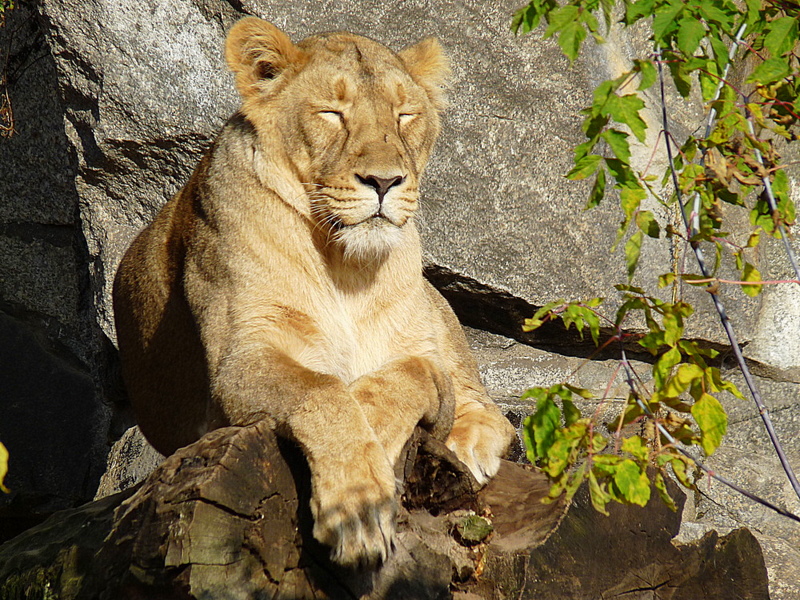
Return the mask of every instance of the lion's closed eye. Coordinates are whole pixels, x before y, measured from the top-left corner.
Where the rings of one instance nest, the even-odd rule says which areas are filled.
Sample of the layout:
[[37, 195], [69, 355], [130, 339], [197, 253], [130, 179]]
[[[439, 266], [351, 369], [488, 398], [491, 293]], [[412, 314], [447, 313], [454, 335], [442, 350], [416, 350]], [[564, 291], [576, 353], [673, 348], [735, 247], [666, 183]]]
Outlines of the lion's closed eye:
[[322, 110], [317, 112], [317, 115], [323, 119], [335, 125], [340, 126], [344, 124], [345, 120], [345, 116], [341, 111], [333, 110]]

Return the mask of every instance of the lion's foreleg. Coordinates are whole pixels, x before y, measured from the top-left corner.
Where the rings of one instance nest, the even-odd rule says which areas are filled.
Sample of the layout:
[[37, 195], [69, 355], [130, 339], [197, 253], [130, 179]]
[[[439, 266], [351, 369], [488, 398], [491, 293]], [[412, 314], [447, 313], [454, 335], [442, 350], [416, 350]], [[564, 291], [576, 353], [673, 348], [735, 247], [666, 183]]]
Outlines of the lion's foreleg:
[[397, 507], [394, 471], [380, 442], [370, 426], [364, 412], [343, 383], [336, 377], [311, 371], [288, 357], [270, 350], [234, 353], [223, 359], [212, 383], [214, 401], [219, 404], [218, 409], [231, 424], [243, 425], [263, 419], [268, 419], [279, 433], [297, 442], [307, 458], [311, 474], [312, 492], [311, 507], [314, 518], [313, 534], [318, 540], [332, 548], [331, 558], [342, 565], [374, 564], [385, 560], [391, 550]]
[[452, 382], [432, 360], [420, 357], [408, 357], [390, 362], [379, 369], [363, 376], [350, 385], [349, 390], [361, 407], [371, 427], [385, 450], [390, 462], [394, 465], [415, 427], [420, 424], [440, 439], [445, 439], [453, 425], [454, 399]]

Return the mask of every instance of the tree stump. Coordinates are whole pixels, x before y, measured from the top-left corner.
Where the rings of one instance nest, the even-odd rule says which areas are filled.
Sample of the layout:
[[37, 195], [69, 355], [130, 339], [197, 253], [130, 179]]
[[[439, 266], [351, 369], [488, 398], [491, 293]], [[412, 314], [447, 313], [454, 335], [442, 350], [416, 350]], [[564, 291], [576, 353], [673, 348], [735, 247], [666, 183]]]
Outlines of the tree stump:
[[592, 599], [619, 595], [627, 600], [725, 598], [767, 599], [766, 573], [757, 541], [744, 529], [721, 538], [711, 534], [696, 544], [678, 547], [671, 543], [681, 519], [657, 500], [645, 507], [610, 506], [610, 518], [594, 512], [584, 489], [568, 508], [562, 501], [542, 504], [550, 484], [534, 469], [506, 462], [490, 484], [481, 491], [468, 471], [443, 444], [419, 430], [409, 442], [396, 474], [403, 485], [395, 553], [378, 571], [345, 570], [328, 561], [328, 551], [311, 537], [309, 473], [303, 455], [291, 444], [277, 438], [263, 423], [248, 427], [219, 429], [171, 456], [138, 487], [60, 514], [0, 547], [0, 600], [43, 598], [47, 589], [62, 599], [134, 600], [355, 598], [376, 600], [546, 598]]

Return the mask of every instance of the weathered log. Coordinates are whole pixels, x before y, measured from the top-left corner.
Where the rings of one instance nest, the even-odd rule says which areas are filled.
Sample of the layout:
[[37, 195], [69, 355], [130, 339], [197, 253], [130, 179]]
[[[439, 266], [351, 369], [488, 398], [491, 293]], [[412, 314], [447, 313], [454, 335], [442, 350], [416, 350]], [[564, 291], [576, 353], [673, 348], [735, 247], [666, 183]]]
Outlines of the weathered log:
[[[308, 474], [304, 458], [294, 446], [276, 438], [265, 425], [217, 430], [167, 459], [141, 486], [59, 515], [0, 547], [0, 599], [41, 598], [47, 588], [57, 597], [116, 600], [362, 598], [368, 599], [509, 598], [664, 598], [768, 598], [765, 571], [759, 546], [750, 533], [742, 530], [720, 539], [712, 535], [691, 546], [675, 547], [671, 542], [681, 520], [656, 499], [645, 508], [614, 506], [608, 518], [595, 512], [583, 491], [567, 510], [563, 502], [541, 503], [549, 488], [540, 472], [507, 462], [490, 485], [478, 492], [474, 479], [443, 444], [418, 431], [409, 443], [396, 475], [404, 483], [395, 552], [381, 569], [375, 572], [343, 570], [328, 561], [326, 549], [311, 538]], [[489, 534], [484, 517], [493, 523], [494, 531]]]

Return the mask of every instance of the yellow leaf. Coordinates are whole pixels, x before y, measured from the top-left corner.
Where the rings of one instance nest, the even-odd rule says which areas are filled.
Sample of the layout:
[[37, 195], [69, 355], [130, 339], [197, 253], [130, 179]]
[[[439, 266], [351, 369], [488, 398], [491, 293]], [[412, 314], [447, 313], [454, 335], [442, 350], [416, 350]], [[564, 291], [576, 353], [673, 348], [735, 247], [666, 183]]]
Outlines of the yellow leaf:
[[[744, 281], [761, 281], [761, 276], [759, 271], [750, 263], [745, 263], [742, 277]], [[762, 286], [757, 284], [751, 285], [742, 285], [742, 291], [749, 296], [754, 297], [758, 295], [761, 291]]]
[[5, 477], [8, 471], [8, 462], [9, 454], [5, 446], [0, 442], [0, 490], [8, 494], [10, 491], [3, 483]]

